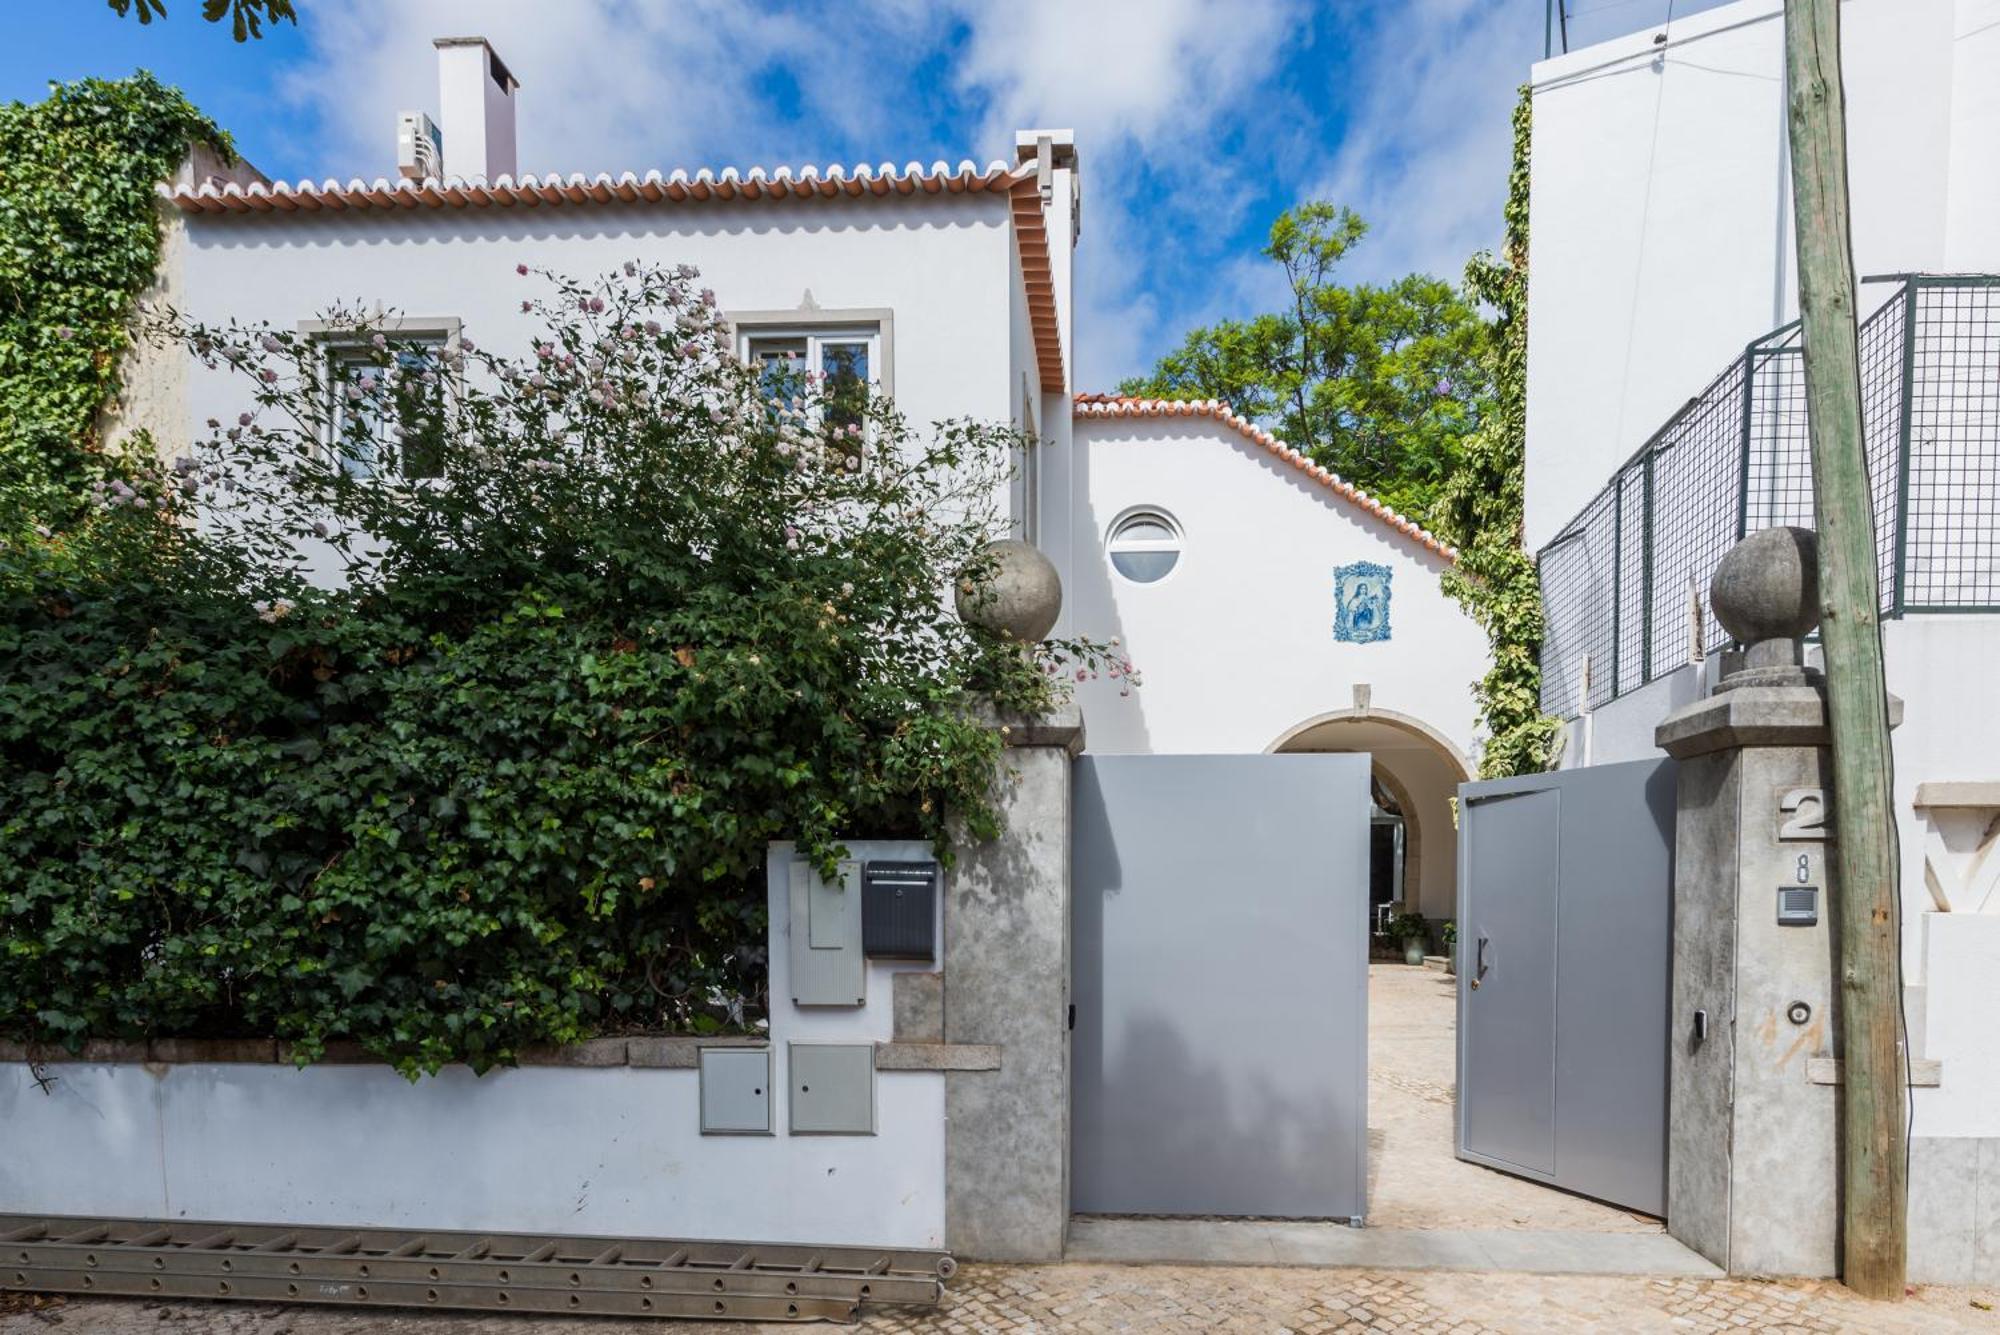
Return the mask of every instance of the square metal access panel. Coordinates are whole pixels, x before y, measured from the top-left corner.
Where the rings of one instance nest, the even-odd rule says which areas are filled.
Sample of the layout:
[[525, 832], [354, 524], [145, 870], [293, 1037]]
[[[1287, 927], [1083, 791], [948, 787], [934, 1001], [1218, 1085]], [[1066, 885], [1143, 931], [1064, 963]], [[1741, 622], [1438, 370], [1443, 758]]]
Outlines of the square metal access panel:
[[790, 1132], [796, 1135], [873, 1135], [876, 1130], [874, 1043], [792, 1043], [788, 1045]]
[[701, 1131], [705, 1135], [774, 1135], [770, 1048], [714, 1047], [699, 1050]]
[[835, 879], [822, 879], [806, 861], [796, 859], [789, 864], [789, 967], [794, 1004], [802, 1006], [859, 1006], [865, 1003], [866, 966], [862, 938], [862, 892], [859, 862], [850, 860], [839, 862]]

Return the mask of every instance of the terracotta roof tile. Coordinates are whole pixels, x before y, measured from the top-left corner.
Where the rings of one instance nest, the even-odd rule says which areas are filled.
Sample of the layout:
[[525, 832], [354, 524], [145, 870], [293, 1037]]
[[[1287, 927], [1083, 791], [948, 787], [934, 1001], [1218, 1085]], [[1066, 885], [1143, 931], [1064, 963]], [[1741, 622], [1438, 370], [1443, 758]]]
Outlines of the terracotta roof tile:
[[1445, 559], [1456, 563], [1456, 551], [1435, 535], [1292, 448], [1268, 432], [1230, 410], [1224, 402], [1216, 400], [1167, 400], [1094, 393], [1075, 395], [1075, 414], [1088, 418], [1146, 417], [1151, 418], [1187, 417], [1212, 419], [1230, 428], [1377, 519]]
[[1004, 193], [1034, 179], [1032, 164], [1012, 167], [997, 161], [982, 168], [967, 160], [954, 168], [941, 161], [928, 167], [912, 162], [899, 169], [894, 164], [818, 167], [710, 171], [586, 176], [582, 174], [483, 178], [388, 179], [284, 183], [206, 183], [198, 187], [160, 185], [160, 196], [187, 213], [334, 212], [377, 209], [524, 207], [644, 202], [695, 202], [742, 199], [804, 199], [982, 192]]

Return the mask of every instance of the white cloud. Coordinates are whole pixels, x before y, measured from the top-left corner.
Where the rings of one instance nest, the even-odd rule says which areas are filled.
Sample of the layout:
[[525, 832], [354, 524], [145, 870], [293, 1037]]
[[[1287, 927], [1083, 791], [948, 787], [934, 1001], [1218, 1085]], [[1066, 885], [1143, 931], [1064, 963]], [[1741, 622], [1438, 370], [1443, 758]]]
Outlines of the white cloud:
[[[314, 9], [309, 33], [314, 60], [285, 74], [283, 95], [317, 113], [323, 131], [314, 174], [379, 175], [390, 167], [395, 111], [438, 108], [433, 36], [475, 34], [486, 36], [520, 80], [519, 159], [523, 171], [616, 171], [707, 164], [718, 143], [726, 146], [726, 163], [811, 161], [828, 143], [876, 129], [880, 104], [865, 96], [867, 52], [829, 40], [822, 28], [804, 16], [727, 0], [685, 0], [668, 6], [637, 0], [440, 0], [418, 9], [388, 0], [359, 0]], [[775, 64], [792, 73], [800, 94], [799, 120], [791, 123], [758, 88], [758, 79]]]
[[1208, 270], [1184, 270], [1157, 249], [1169, 217], [1222, 233], [1232, 231], [1245, 194], [1236, 183], [1264, 163], [1232, 160], [1216, 150], [1216, 123], [1240, 109], [1281, 66], [1308, 10], [1302, 0], [1123, 0], [1083, 5], [1067, 0], [962, 0], [957, 9], [967, 33], [955, 80], [960, 91], [985, 105], [983, 138], [1004, 140], [1018, 127], [1071, 127], [1077, 133], [1085, 191], [1076, 294], [1076, 384], [1083, 388], [1106, 388], [1147, 366], [1158, 349], [1163, 320], [1179, 322], [1214, 282]]
[[989, 103], [988, 131], [997, 134], [1030, 125], [1070, 125], [1109, 152], [1132, 146], [1144, 154], [1193, 153], [1207, 124], [1285, 57], [1285, 37], [1302, 17], [1298, 0], [1114, 0], [1089, 5], [1066, 0], [1018, 0], [1010, 5], [962, 0], [958, 8], [969, 34], [956, 77], [961, 89], [978, 92]]
[[1350, 68], [1362, 74], [1342, 142], [1313, 193], [1356, 209], [1371, 225], [1370, 234], [1349, 260], [1349, 277], [1379, 280], [1423, 270], [1456, 282], [1470, 254], [1497, 241], [1510, 155], [1510, 117], [1516, 90], [1541, 52], [1540, 25], [1524, 22], [1522, 8], [1467, 0], [1405, 0], [1372, 8], [1359, 26], [1360, 46], [1350, 55]]

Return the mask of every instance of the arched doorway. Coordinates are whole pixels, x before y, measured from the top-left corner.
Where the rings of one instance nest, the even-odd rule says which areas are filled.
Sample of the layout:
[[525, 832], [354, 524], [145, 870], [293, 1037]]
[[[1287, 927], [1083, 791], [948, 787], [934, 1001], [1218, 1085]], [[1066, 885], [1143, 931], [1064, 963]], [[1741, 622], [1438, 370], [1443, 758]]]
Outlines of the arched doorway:
[[1459, 784], [1472, 777], [1465, 757], [1447, 737], [1421, 721], [1392, 711], [1338, 711], [1313, 718], [1286, 732], [1269, 749], [1274, 752], [1365, 752], [1372, 756], [1371, 897], [1378, 920], [1392, 902], [1437, 924], [1455, 916], [1457, 836], [1452, 805]]

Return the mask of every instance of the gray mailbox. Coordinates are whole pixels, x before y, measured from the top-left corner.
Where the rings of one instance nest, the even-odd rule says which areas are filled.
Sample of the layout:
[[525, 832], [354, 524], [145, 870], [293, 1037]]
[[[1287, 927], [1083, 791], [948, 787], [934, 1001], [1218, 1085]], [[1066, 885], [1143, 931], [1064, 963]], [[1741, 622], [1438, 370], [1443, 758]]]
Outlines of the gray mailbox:
[[936, 957], [935, 925], [940, 866], [936, 861], [870, 860], [863, 866], [863, 954], [877, 958], [934, 962]]

